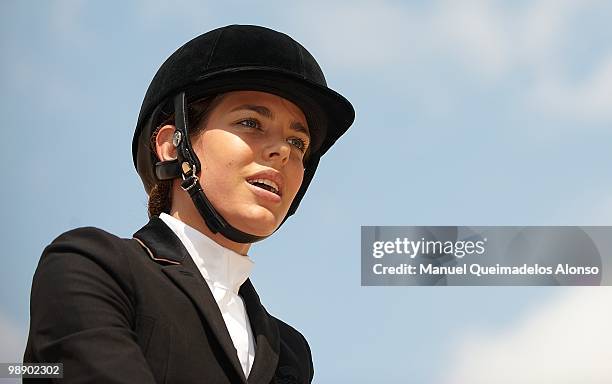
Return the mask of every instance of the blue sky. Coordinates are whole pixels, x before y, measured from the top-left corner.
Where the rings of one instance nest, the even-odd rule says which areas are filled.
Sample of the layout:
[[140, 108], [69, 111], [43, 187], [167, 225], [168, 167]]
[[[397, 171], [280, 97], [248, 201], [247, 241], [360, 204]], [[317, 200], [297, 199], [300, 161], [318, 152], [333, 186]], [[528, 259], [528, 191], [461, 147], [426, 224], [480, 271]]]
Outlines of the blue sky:
[[0, 191], [4, 217], [1, 234], [5, 267], [0, 270], [0, 362], [20, 359], [28, 323], [28, 300], [32, 275], [43, 247], [65, 230], [90, 224], [127, 237], [146, 222], [146, 196], [131, 162], [131, 138], [144, 92], [160, 63], [180, 45], [206, 30], [233, 23], [258, 24], [283, 31], [302, 43], [319, 61], [331, 86], [353, 102], [357, 115], [354, 126], [324, 157], [299, 211], [273, 237], [251, 248], [255, 266], [252, 279], [269, 311], [301, 330], [313, 347], [317, 383], [344, 382], [478, 383], [483, 382], [595, 382], [612, 381], [612, 372], [602, 363], [611, 360], [612, 331], [604, 325], [612, 320], [612, 292], [609, 288], [391, 287], [360, 287], [360, 225], [612, 225], [612, 50], [611, 3], [600, 1], [358, 1], [252, 2], [172, 1], [91, 2], [92, 1], [4, 1], [0, 3], [0, 39], [3, 55], [0, 72], [3, 149], [0, 154], [5, 181]]

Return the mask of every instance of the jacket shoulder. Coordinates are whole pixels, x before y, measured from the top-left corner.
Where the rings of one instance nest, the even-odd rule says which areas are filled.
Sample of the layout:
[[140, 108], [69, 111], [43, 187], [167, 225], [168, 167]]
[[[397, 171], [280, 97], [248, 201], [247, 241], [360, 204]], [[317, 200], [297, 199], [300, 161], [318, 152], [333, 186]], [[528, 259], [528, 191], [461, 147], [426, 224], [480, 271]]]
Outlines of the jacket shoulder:
[[293, 339], [302, 341], [306, 344], [306, 340], [302, 333], [292, 326], [283, 321], [276, 317], [271, 315], [271, 316], [277, 323], [281, 337], [284, 336], [289, 337]]
[[291, 348], [293, 353], [297, 356], [298, 360], [301, 364], [301, 368], [309, 378], [311, 382], [314, 375], [314, 367], [311, 350], [308, 342], [302, 333], [292, 326], [281, 320], [273, 316], [271, 317], [277, 322], [279, 333], [282, 343]]
[[92, 227], [81, 227], [63, 233], [56, 238], [44, 249], [36, 269], [33, 280], [33, 292], [42, 282], [51, 281], [58, 284], [59, 280], [71, 275], [71, 272], [78, 272], [84, 278], [93, 278], [97, 279], [107, 276], [116, 281], [123, 289], [127, 289], [131, 284], [130, 264], [128, 255], [140, 249], [138, 243], [129, 239], [124, 239], [98, 228]]
[[93, 227], [82, 227], [65, 232], [52, 241], [43, 251], [33, 276], [31, 292], [31, 322], [40, 321], [43, 325], [45, 320], [54, 317], [49, 315], [61, 308], [67, 313], [79, 314], [76, 318], [87, 318], [82, 313], [90, 313], [93, 306], [101, 307], [99, 300], [115, 303], [115, 308], [120, 308], [126, 316], [132, 312], [134, 300], [133, 279], [128, 255], [139, 247], [137, 242], [127, 239], [123, 239], [101, 229]]
[[70, 250], [78, 248], [88, 248], [93, 249], [101, 247], [107, 247], [115, 243], [118, 244], [125, 240], [100, 228], [90, 227], [81, 227], [64, 232], [57, 237], [49, 244], [45, 250], [45, 254], [49, 250], [56, 250], [61, 249]]
[[65, 232], [52, 241], [44, 250], [33, 277], [30, 304], [30, 328], [23, 362], [63, 362], [68, 381], [88, 376], [92, 382], [120, 382], [121, 377], [130, 377], [130, 382], [147, 383], [154, 382], [153, 376], [139, 346], [134, 332], [136, 303], [129, 257], [139, 244], [135, 241], [123, 239], [97, 228], [85, 227]]
[[60, 254], [80, 255], [94, 260], [108, 264], [122, 264], [123, 255], [131, 250], [139, 249], [139, 245], [130, 239], [121, 238], [104, 230], [94, 227], [81, 227], [63, 233], [56, 238], [45, 248], [41, 257], [41, 263], [46, 258]]

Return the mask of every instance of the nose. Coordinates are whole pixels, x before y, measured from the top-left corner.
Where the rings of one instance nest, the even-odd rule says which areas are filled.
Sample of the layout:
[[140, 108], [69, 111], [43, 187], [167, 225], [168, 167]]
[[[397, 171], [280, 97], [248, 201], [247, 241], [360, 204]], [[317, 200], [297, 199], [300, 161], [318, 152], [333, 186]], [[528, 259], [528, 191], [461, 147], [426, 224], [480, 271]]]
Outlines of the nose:
[[288, 162], [291, 151], [290, 144], [282, 138], [275, 138], [264, 148], [264, 157], [267, 161], [279, 163], [280, 166], [284, 166]]

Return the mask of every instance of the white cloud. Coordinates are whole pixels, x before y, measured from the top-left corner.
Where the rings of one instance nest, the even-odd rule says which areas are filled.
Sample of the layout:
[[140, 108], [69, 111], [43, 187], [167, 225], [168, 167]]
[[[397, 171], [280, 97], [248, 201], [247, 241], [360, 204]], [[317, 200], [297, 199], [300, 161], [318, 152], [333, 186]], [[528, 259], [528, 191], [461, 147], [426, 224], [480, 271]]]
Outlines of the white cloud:
[[529, 100], [532, 107], [550, 114], [555, 114], [559, 117], [568, 118], [581, 121], [591, 121], [595, 122], [612, 120], [612, 51], [606, 58], [599, 63], [590, 75], [580, 82], [574, 81], [561, 77], [542, 77], [534, 86], [530, 93]]
[[[526, 79], [523, 92], [524, 104], [530, 112], [538, 112], [554, 118], [569, 118], [589, 122], [612, 121], [612, 59], [606, 58], [595, 64], [593, 71], [576, 79], [570, 75], [567, 64], [572, 58], [567, 46], [568, 37], [577, 35], [577, 19], [581, 12], [594, 9], [600, 2], [596, 0], [541, 0], [516, 4], [505, 2], [480, 0], [462, 1], [444, 0], [418, 7], [396, 2], [383, 2], [325, 3], [302, 5], [296, 10], [286, 11], [299, 35], [306, 37], [305, 46], [316, 46], [322, 62], [341, 70], [367, 74], [373, 71], [398, 72], [397, 79], [407, 80], [432, 64], [448, 63], [458, 77], [466, 76], [494, 88], [514, 80], [517, 74]], [[422, 68], [417, 72], [410, 72], [416, 62]], [[312, 20], [317, 20], [317, 28], [312, 28]], [[452, 90], [449, 86], [440, 92], [446, 93]]]
[[495, 77], [505, 72], [512, 63], [510, 47], [510, 39], [505, 30], [507, 19], [502, 10], [490, 1], [477, 0], [465, 2], [447, 1], [438, 4], [429, 16], [432, 31], [437, 31], [437, 40], [435, 45], [461, 59], [468, 68], [489, 77]]
[[551, 55], [560, 48], [560, 43], [563, 38], [566, 31], [566, 21], [576, 9], [575, 8], [581, 4], [575, 1], [552, 0], [543, 0], [531, 3], [531, 7], [524, 10], [516, 25], [520, 32], [518, 35], [516, 47], [525, 61], [535, 64], [540, 62], [549, 63], [554, 59]]
[[612, 322], [612, 287], [573, 287], [554, 301], [540, 307], [524, 319], [501, 330], [472, 330], [464, 335], [454, 354], [454, 360], [447, 371], [444, 383], [452, 384], [507, 383], [535, 384], [548, 383], [562, 384], [577, 383], [601, 384], [612, 382], [612, 330], [610, 326]]
[[[398, 3], [357, 1], [352, 3], [334, 2], [327, 2], [314, 5], [310, 3], [301, 3], [294, 9], [286, 11], [295, 32], [290, 33], [307, 47], [318, 47], [314, 55], [327, 65], [350, 70], [370, 70], [407, 62], [415, 54], [414, 50], [420, 48], [418, 33], [420, 16]], [[311, 24], [316, 19], [316, 28]]]

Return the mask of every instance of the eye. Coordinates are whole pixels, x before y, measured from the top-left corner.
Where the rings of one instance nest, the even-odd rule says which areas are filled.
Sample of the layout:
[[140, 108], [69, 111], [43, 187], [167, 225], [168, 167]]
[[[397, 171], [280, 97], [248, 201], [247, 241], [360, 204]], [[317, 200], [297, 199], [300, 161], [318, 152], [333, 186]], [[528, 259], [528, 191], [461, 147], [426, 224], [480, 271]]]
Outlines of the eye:
[[249, 119], [245, 119], [238, 122], [238, 124], [246, 127], [255, 129], [259, 129], [261, 128], [260, 124], [258, 120], [251, 118], [247, 118]]
[[295, 137], [292, 137], [287, 140], [290, 144], [294, 146], [299, 150], [302, 152], [305, 152], [307, 145], [305, 141], [303, 139]]

